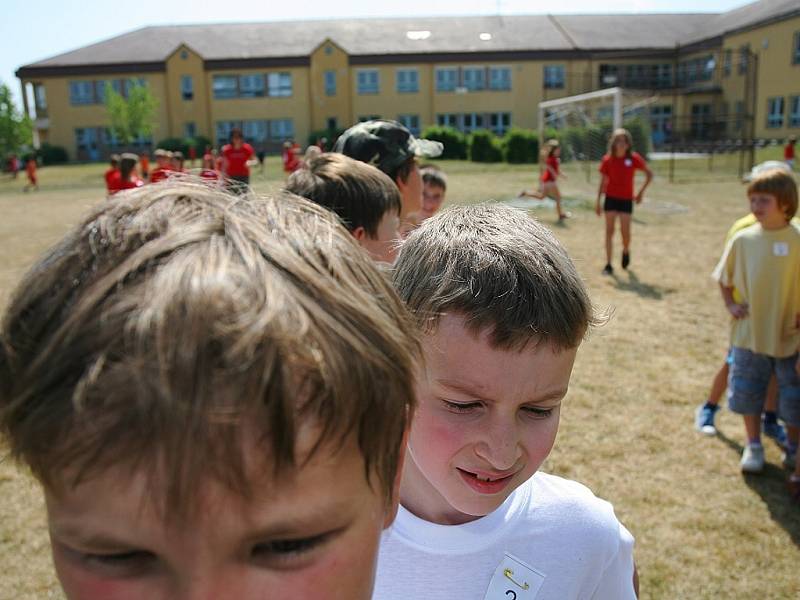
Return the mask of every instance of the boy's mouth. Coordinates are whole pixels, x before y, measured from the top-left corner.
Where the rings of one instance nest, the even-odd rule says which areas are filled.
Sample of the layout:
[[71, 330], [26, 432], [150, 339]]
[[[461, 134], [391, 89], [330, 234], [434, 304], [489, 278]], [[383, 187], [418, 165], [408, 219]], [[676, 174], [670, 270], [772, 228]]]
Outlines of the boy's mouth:
[[475, 491], [482, 494], [496, 494], [504, 490], [511, 482], [515, 473], [504, 475], [490, 475], [471, 472], [457, 467], [457, 470], [466, 484]]

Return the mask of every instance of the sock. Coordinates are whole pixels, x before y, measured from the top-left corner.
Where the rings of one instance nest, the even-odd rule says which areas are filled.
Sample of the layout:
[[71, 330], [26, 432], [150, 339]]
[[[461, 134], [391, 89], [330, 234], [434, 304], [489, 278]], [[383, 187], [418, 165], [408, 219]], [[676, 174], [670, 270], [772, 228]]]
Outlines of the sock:
[[777, 416], [776, 412], [772, 411], [765, 411], [764, 413], [764, 417], [763, 419], [765, 424], [773, 424], [777, 423]]
[[757, 438], [748, 440], [748, 445], [752, 446], [761, 447], [761, 441], [760, 437]]
[[704, 408], [707, 408], [712, 410], [715, 411], [719, 408], [718, 404], [707, 401], [704, 406]]

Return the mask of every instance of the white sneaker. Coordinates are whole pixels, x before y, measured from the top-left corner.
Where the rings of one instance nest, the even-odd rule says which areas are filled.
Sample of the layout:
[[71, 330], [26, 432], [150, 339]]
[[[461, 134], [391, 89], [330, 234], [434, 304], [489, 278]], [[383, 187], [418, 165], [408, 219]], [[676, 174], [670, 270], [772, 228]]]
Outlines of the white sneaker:
[[763, 471], [765, 462], [763, 445], [757, 444], [747, 444], [744, 449], [740, 463], [741, 471], [747, 473], [759, 473]]

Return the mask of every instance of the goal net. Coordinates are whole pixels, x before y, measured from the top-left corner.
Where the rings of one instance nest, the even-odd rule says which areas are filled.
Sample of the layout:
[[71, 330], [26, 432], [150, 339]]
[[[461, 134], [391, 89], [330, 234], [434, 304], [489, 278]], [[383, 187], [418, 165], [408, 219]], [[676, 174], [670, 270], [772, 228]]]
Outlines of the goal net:
[[[551, 138], [559, 139], [562, 149], [562, 159], [567, 160], [598, 161], [606, 150], [611, 131], [622, 126], [629, 129], [634, 139], [634, 149], [643, 154], [647, 153], [651, 145], [653, 109], [659, 97], [648, 92], [615, 87], [597, 91], [540, 102], [538, 108], [539, 138], [541, 142]], [[657, 128], [669, 127], [669, 123], [658, 122]]]

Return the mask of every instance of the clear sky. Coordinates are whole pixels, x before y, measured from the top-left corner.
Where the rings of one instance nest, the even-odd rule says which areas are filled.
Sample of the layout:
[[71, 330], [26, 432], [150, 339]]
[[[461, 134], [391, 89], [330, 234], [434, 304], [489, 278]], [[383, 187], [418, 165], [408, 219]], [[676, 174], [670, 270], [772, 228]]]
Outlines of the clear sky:
[[645, 12], [719, 12], [745, 5], [747, 0], [574, 0], [567, 2], [534, 0], [354, 0], [344, 2], [327, 0], [215, 0], [211, 1], [137, 0], [126, 2], [91, 0], [74, 1], [56, 0], [33, 0], [19, 2], [0, 0], [5, 5], [0, 22], [0, 81], [8, 83], [19, 98], [19, 83], [13, 72], [20, 66], [144, 26], [165, 24], [286, 20], [367, 17], [511, 14]]

